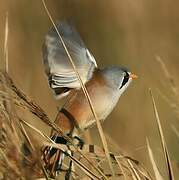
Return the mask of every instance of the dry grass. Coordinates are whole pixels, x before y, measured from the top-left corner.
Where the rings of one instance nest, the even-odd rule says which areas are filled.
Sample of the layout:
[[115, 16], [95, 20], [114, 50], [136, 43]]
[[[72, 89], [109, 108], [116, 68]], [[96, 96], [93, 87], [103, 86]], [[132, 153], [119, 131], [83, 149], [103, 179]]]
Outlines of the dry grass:
[[[28, 123], [25, 116], [20, 117], [19, 112], [21, 111], [29, 112], [35, 115], [40, 120], [55, 130], [69, 142], [74, 155], [67, 154], [67, 157], [74, 162], [74, 167], [72, 171], [72, 175], [74, 179], [79, 179], [87, 177], [94, 179], [114, 179], [114, 175], [117, 179], [122, 178], [129, 179], [133, 178], [144, 179], [151, 179], [147, 172], [143, 169], [137, 161], [131, 158], [120, 155], [115, 155], [108, 152], [108, 156], [106, 159], [106, 152], [102, 148], [96, 147], [95, 154], [87, 151], [89, 145], [85, 144], [82, 150], [78, 149], [73, 143], [71, 139], [63, 134], [59, 127], [56, 126], [49, 118], [45, 112], [36, 102], [31, 99], [16, 86], [8, 74], [8, 48], [7, 44], [8, 40], [8, 18], [6, 18], [4, 51], [5, 67], [5, 71], [0, 71], [0, 126], [1, 130], [0, 147], [0, 156], [1, 160], [0, 167], [1, 176], [6, 179], [31, 179], [42, 178], [49, 179], [48, 172], [43, 168], [42, 154], [41, 150], [43, 146], [47, 146], [54, 147], [63, 151], [67, 151], [66, 147], [55, 143], [47, 136], [37, 128]], [[113, 173], [108, 172], [107, 163], [110, 157], [111, 166], [115, 168]], [[68, 167], [65, 164], [63, 166]], [[106, 150], [107, 144], [105, 148]]]
[[147, 142], [147, 146], [150, 159], [153, 169], [155, 176], [156, 179], [159, 180], [163, 180], [163, 178], [160, 173], [156, 163], [155, 160], [152, 150], [149, 143], [148, 139], [146, 140]]
[[[0, 99], [1, 105], [0, 109], [1, 119], [1, 157], [2, 161], [1, 162], [0, 171], [4, 178], [8, 173], [8, 178], [22, 178], [26, 179], [31, 178], [48, 177], [48, 173], [42, 168], [43, 161], [38, 157], [41, 157], [41, 146], [52, 146], [65, 151], [66, 146], [58, 145], [51, 141], [49, 137], [48, 137], [36, 127], [33, 126], [27, 122], [25, 118], [19, 117], [17, 111], [25, 110], [30, 112], [37, 116], [39, 120], [43, 121], [49, 126], [59, 131], [48, 118], [48, 117], [45, 113], [34, 101], [29, 99], [24, 93], [15, 86], [13, 82], [10, 78], [6, 73], [0, 72], [0, 78], [1, 82], [0, 87]], [[107, 167], [105, 153], [102, 148], [98, 147], [94, 148], [96, 149], [95, 154], [87, 152], [88, 147], [87, 143], [81, 151], [71, 144], [71, 148], [74, 152], [74, 156], [67, 155], [75, 164], [75, 172], [71, 173], [76, 176], [76, 180], [77, 179], [87, 176], [93, 179], [101, 179], [102, 177], [100, 170], [105, 175], [106, 179], [112, 178], [112, 174], [109, 172]], [[114, 169], [116, 178], [123, 178], [123, 173], [126, 179], [131, 179], [135, 176], [139, 179], [151, 179], [149, 174], [142, 167], [139, 162], [128, 157], [124, 156], [120, 154], [111, 154], [111, 160], [113, 164]], [[30, 151], [28, 155], [22, 151], [22, 148], [25, 143], [28, 148], [28, 151]], [[8, 111], [7, 104], [10, 101], [11, 112]], [[96, 172], [94, 168], [95, 164], [97, 164], [96, 168], [99, 170]], [[87, 160], [84, 158], [78, 158], [82, 156], [87, 158]], [[32, 129], [30, 134], [28, 129]]]
[[[155, 178], [152, 177], [139, 162], [129, 157], [122, 155], [121, 150], [116, 153], [109, 153], [108, 146], [103, 131], [96, 115], [96, 114], [84, 85], [82, 83], [82, 86], [89, 102], [91, 109], [96, 119], [98, 128], [103, 144], [104, 150], [96, 145], [96, 153], [94, 154], [87, 152], [88, 144], [85, 144], [84, 148], [81, 150], [77, 148], [69, 137], [63, 135], [62, 131], [51, 121], [46, 113], [35, 101], [30, 98], [17, 87], [7, 73], [8, 69], [8, 15], [6, 16], [5, 37], [4, 48], [5, 72], [0, 70], [0, 160], [0, 179], [50, 179], [47, 171], [43, 167], [43, 162], [41, 158], [41, 148], [44, 146], [51, 146], [66, 152], [66, 146], [65, 146], [52, 142], [49, 137], [45, 135], [42, 131], [27, 122], [26, 116], [20, 116], [19, 111], [31, 113], [35, 116], [37, 121], [43, 121], [48, 126], [54, 129], [68, 141], [73, 152], [74, 152], [74, 157], [69, 154], [67, 158], [74, 162], [74, 168], [72, 172], [73, 179], [85, 179], [89, 178], [96, 179], [114, 179], [114, 175], [118, 179], [130, 180], [163, 179], [158, 170], [152, 150], [148, 142], [147, 143], [150, 158], [154, 172]], [[155, 115], [165, 158], [166, 168], [168, 175], [167, 179], [173, 180], [174, 176], [164, 135], [153, 95], [151, 95]], [[174, 96], [178, 99], [178, 91], [172, 77], [160, 57], [157, 56], [157, 59], [160, 64], [169, 83]], [[171, 127], [178, 137], [178, 130], [173, 126]], [[73, 62], [69, 54], [69, 58], [73, 66]], [[24, 143], [28, 147], [24, 151]], [[78, 73], [76, 70], [74, 64], [74, 69], [79, 77]], [[108, 164], [110, 165], [111, 171], [109, 171]], [[113, 142], [111, 146], [116, 146]], [[63, 167], [67, 168], [66, 163]], [[67, 53], [68, 55], [68, 50], [66, 48]]]
[[170, 159], [168, 150], [165, 139], [163, 131], [160, 120], [156, 105], [151, 89], [150, 88], [150, 92], [152, 100], [154, 111], [155, 116], [156, 118], [157, 126], [160, 138], [162, 144], [162, 148], [165, 159], [166, 169], [168, 173], [168, 179], [173, 180], [174, 180], [173, 170], [172, 168]]
[[108, 161], [109, 167], [111, 170], [113, 177], [114, 178], [115, 178], [115, 174], [113, 168], [112, 163], [110, 158], [108, 145], [103, 131], [100, 121], [98, 118], [96, 113], [92, 102], [88, 92], [84, 84], [83, 83], [81, 78], [76, 67], [70, 54], [63, 40], [63, 39], [58, 30], [50, 13], [46, 5], [45, 0], [42, 0], [42, 2], [47, 14], [51, 21], [59, 37], [59, 41], [61, 42], [72, 66], [77, 76], [79, 81], [84, 94], [88, 102], [95, 120], [96, 120], [96, 123], [100, 137], [102, 142], [106, 157]]

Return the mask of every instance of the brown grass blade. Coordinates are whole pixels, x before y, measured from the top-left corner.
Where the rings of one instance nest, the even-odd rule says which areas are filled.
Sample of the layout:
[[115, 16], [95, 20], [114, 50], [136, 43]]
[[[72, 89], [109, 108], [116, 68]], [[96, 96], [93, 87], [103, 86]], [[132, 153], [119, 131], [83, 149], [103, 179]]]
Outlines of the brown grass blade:
[[[45, 135], [39, 130], [27, 122], [23, 120], [19, 119], [20, 121], [21, 122], [27, 126], [32, 129], [36, 132], [42, 137], [44, 138], [44, 140], [43, 144], [51, 147], [55, 147], [55, 148], [63, 150], [63, 147], [62, 146], [55, 143], [47, 136]], [[93, 179], [101, 179], [97, 176], [91, 171], [82, 163], [75, 158], [69, 154], [67, 154], [69, 158], [77, 164], [79, 168], [83, 170], [86, 175]]]
[[[10, 162], [9, 161], [8, 157], [6, 155], [2, 150], [0, 147], [0, 151], [1, 157], [2, 158], [5, 160], [7, 167], [11, 167], [9, 168], [14, 171], [14, 173], [18, 176], [20, 176], [20, 173], [18, 169]], [[2, 159], [1, 158], [1, 160], [2, 160]]]
[[137, 180], [141, 180], [141, 179], [133, 165], [129, 159], [127, 159], [127, 161], [131, 170], [131, 172], [133, 176], [133, 178]]
[[28, 143], [29, 145], [30, 143], [30, 148], [31, 146], [32, 150], [35, 150], [35, 148], [28, 135], [22, 123], [20, 121], [19, 125], [20, 123], [20, 127], [21, 131]]
[[101, 178], [92, 173], [93, 172], [89, 169], [87, 168], [89, 167], [87, 167], [75, 158], [72, 156], [68, 154], [68, 155], [73, 162], [82, 170], [83, 170], [86, 175], [91, 178], [95, 180], [95, 179], [99, 179], [100, 180]]
[[[22, 132], [22, 133], [26, 139], [30, 146], [33, 151], [35, 150], [35, 148], [32, 142], [25, 129], [23, 125], [24, 124], [37, 132], [39, 133], [37, 134], [39, 134], [45, 138], [46, 138], [50, 141], [52, 140], [46, 136], [37, 129], [25, 121], [21, 119], [19, 119], [20, 123], [20, 128]], [[40, 165], [45, 178], [43, 179], [50, 180], [49, 176], [48, 178], [48, 172], [47, 174], [46, 170], [43, 165], [41, 159], [39, 163]]]
[[156, 105], [152, 92], [152, 91], [150, 88], [149, 90], [152, 100], [153, 107], [154, 111], [155, 117], [157, 124], [158, 129], [161, 141], [163, 151], [165, 159], [166, 168], [168, 173], [168, 177], [170, 180], [174, 180], [173, 170], [171, 165], [171, 161], [170, 160], [168, 151], [165, 140], [164, 135], [161, 124], [159, 116]]
[[42, 0], [43, 5], [47, 14], [55, 29], [59, 37], [61, 42], [68, 57], [76, 74], [81, 86], [84, 93], [86, 97], [92, 112], [96, 121], [97, 126], [101, 139], [105, 152], [108, 163], [112, 173], [113, 177], [115, 177], [115, 175], [112, 164], [109, 153], [108, 145], [102, 128], [100, 121], [98, 118], [93, 105], [89, 95], [85, 86], [82, 81], [80, 76], [77, 70], [70, 54], [69, 53], [67, 48], [64, 42], [62, 37], [59, 32], [48, 9], [46, 5], [45, 0]]
[[43, 137], [43, 138], [45, 142], [49, 142], [54, 143], [54, 141], [52, 141], [49, 137], [44, 134], [39, 130], [33, 126], [29, 123], [24, 120], [20, 119], [19, 118], [20, 123], [22, 123], [28, 127], [33, 130], [37, 133], [42, 137]]
[[107, 178], [102, 171], [87, 158], [74, 144], [70, 138], [68, 136], [64, 135], [62, 131], [54, 122], [50, 121], [49, 117], [48, 116], [42, 108], [34, 101], [29, 98], [23, 91], [18, 88], [17, 87], [7, 73], [1, 72], [0, 71], [0, 75], [6, 79], [7, 84], [10, 88], [19, 98], [25, 102], [24, 105], [28, 110], [36, 116], [50, 127], [57, 132], [63, 137], [71, 144], [73, 145], [75, 149], [91, 166], [94, 169], [106, 179], [108, 179]]
[[121, 171], [124, 178], [124, 180], [127, 180], [128, 179], [126, 174], [121, 164], [121, 163], [115, 155], [114, 157], [117, 163], [119, 168]]
[[6, 12], [5, 27], [5, 32], [4, 47], [4, 55], [5, 67], [5, 71], [8, 72], [8, 38], [9, 32], [8, 17], [8, 12]]
[[95, 174], [85, 165], [73, 156], [69, 155], [71, 154], [65, 153], [65, 151], [65, 147], [64, 149], [63, 145], [54, 143], [54, 142], [51, 143], [45, 142], [44, 143], [45, 146], [54, 147], [54, 148], [59, 149], [64, 152], [66, 156], [67, 155], [82, 171], [87, 175], [87, 176], [93, 179], [101, 179], [101, 177], [99, 177]]
[[148, 152], [149, 153], [149, 157], [152, 165], [155, 176], [156, 179], [159, 180], [164, 180], [159, 171], [157, 165], [156, 165], [154, 156], [151, 148], [149, 143], [148, 139], [146, 139]]

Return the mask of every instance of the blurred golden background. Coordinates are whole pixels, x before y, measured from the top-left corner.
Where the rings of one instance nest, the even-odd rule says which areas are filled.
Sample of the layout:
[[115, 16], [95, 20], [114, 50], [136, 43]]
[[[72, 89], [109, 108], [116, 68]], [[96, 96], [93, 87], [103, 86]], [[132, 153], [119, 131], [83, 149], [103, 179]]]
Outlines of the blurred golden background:
[[[157, 105], [170, 155], [175, 172], [176, 180], [179, 175], [177, 167], [177, 163], [179, 159], [179, 140], [172, 130], [171, 125], [175, 126], [179, 130], [179, 120], [177, 114], [171, 107], [171, 103], [166, 102], [159, 92], [163, 94], [173, 103], [178, 103], [179, 99], [176, 98], [171, 90], [171, 85], [166, 78], [165, 74], [162, 70], [161, 66], [156, 60], [156, 56], [161, 56], [175, 83], [179, 88], [179, 24], [179, 14], [178, 9], [179, 5], [179, 1], [175, 0], [138, 0], [134, 1], [130, 0], [113, 0], [109, 1], [103, 0], [51, 0], [46, 3], [49, 8], [54, 20], [67, 19], [71, 19], [75, 25], [86, 45], [94, 55], [99, 67], [103, 67], [112, 65], [125, 66], [140, 77], [133, 82], [121, 98], [116, 108], [103, 124], [104, 129], [119, 145], [124, 152], [140, 161], [147, 167], [151, 168], [146, 146], [146, 137], [149, 138], [156, 160], [162, 175], [166, 176], [166, 171], [164, 166], [160, 140], [153, 111], [149, 88], [152, 88]], [[51, 26], [51, 23], [44, 10], [41, 1], [30, 1], [18, 0], [14, 1], [6, 0], [1, 0], [0, 5], [0, 45], [1, 49], [0, 53], [1, 65], [2, 66], [3, 57], [4, 27], [6, 10], [9, 14], [9, 73], [18, 86], [41, 106], [48, 114], [53, 121], [57, 111], [57, 109], [65, 101], [56, 101], [48, 85], [43, 66], [41, 49], [45, 35]], [[48, 134], [50, 129], [44, 124], [33, 120], [33, 118], [27, 116], [31, 123]], [[97, 132], [96, 128], [90, 129], [94, 143], [98, 143], [99, 139], [96, 139]]]

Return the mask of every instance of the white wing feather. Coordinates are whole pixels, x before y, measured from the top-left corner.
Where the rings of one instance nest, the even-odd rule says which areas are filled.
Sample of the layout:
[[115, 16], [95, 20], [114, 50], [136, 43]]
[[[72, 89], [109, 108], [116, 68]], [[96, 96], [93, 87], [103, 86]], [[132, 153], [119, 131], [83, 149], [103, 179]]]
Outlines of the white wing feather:
[[[49, 79], [49, 83], [52, 89], [59, 88], [80, 88], [80, 84], [66, 53], [58, 35], [54, 27], [53, 27], [46, 36], [43, 51], [43, 57], [45, 66], [46, 74], [48, 75]], [[70, 24], [66, 22], [61, 22], [57, 24], [57, 28], [64, 41], [67, 48], [72, 58], [81, 78], [84, 84], [85, 83], [92, 77], [92, 75], [94, 70], [97, 66], [96, 62], [93, 56], [85, 46], [82, 40], [79, 35], [76, 31], [74, 27]]]

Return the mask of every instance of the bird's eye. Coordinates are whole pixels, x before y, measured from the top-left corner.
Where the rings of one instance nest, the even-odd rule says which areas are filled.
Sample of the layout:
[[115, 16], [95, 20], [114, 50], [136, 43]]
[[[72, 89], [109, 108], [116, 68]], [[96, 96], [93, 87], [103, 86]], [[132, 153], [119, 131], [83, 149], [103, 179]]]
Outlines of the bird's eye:
[[125, 73], [122, 83], [120, 87], [120, 89], [127, 83], [129, 79], [129, 75], [127, 71], [125, 71]]

